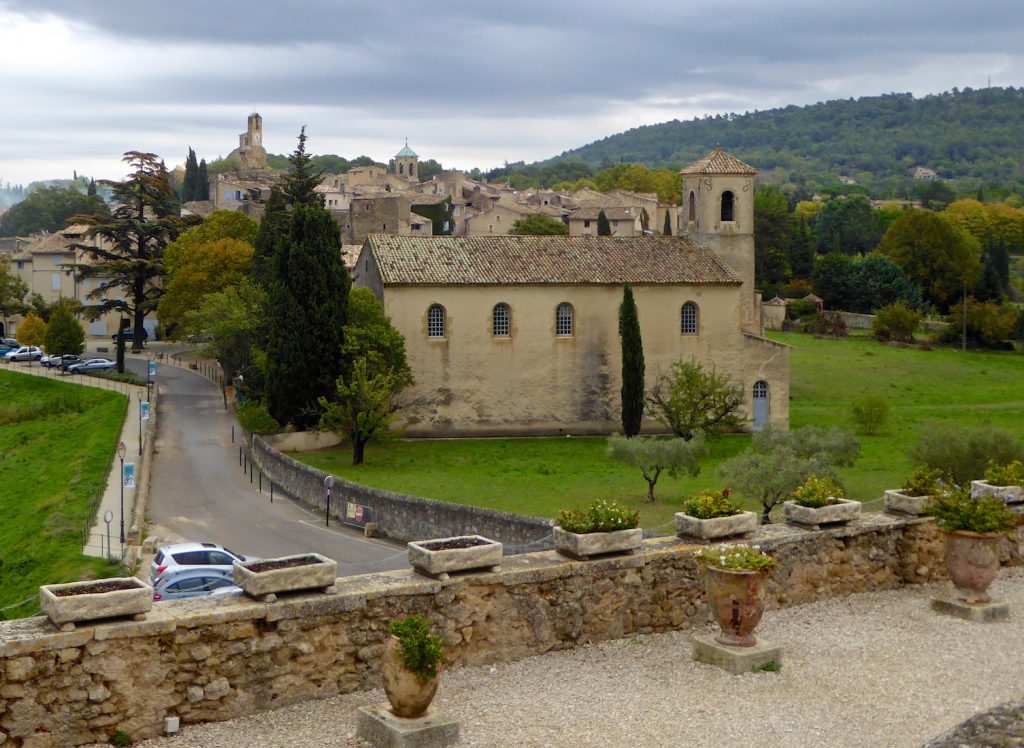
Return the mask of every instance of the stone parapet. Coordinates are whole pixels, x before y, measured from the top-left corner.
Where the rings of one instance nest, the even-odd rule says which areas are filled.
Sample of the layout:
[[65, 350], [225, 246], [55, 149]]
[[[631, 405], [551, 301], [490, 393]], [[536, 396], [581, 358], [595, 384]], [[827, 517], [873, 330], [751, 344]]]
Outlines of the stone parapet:
[[[297, 702], [380, 686], [378, 668], [389, 621], [414, 612], [434, 621], [455, 667], [519, 659], [588, 642], [702, 625], [708, 620], [702, 575], [691, 554], [697, 547], [673, 537], [648, 539], [639, 554], [578, 562], [549, 551], [506, 557], [498, 573], [466, 573], [441, 582], [404, 569], [338, 579], [336, 595], [298, 593], [267, 603], [233, 594], [158, 603], [144, 621], [109, 621], [63, 633], [43, 617], [0, 623], [0, 735], [0, 745], [9, 748], [49, 740], [53, 746], [103, 742], [118, 728], [139, 739], [162, 734], [165, 716], [178, 716], [183, 724], [228, 719]], [[840, 528], [812, 531], [777, 525], [761, 527], [748, 542], [759, 544], [779, 561], [767, 585], [768, 609], [858, 592], [885, 589], [943, 578], [943, 539], [930, 520], [868, 513]], [[1021, 564], [1021, 537], [1015, 536], [1003, 546], [1004, 562]]]

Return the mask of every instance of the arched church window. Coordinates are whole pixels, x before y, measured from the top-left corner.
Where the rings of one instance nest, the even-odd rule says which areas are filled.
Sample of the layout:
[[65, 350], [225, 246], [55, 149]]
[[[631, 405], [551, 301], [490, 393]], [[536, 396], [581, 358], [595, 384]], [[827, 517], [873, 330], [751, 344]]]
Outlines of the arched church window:
[[725, 222], [728, 221], [734, 221], [734, 196], [732, 192], [727, 190], [722, 193], [721, 200], [721, 221]]
[[695, 193], [691, 191], [688, 198], [688, 221], [696, 221], [696, 214]]
[[681, 334], [686, 335], [696, 335], [698, 327], [698, 309], [696, 303], [689, 301], [682, 306], [681, 313]]
[[445, 338], [445, 310], [440, 304], [433, 304], [428, 308], [427, 327], [427, 338]]

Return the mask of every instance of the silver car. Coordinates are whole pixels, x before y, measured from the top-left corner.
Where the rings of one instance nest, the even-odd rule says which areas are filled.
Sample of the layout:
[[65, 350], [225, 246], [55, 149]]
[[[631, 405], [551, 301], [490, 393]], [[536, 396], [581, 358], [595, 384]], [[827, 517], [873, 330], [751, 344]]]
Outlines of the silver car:
[[235, 584], [230, 572], [226, 573], [217, 569], [208, 568], [204, 569], [192, 569], [169, 573], [157, 579], [154, 585], [154, 601], [170, 600], [209, 595], [220, 589], [235, 588]]

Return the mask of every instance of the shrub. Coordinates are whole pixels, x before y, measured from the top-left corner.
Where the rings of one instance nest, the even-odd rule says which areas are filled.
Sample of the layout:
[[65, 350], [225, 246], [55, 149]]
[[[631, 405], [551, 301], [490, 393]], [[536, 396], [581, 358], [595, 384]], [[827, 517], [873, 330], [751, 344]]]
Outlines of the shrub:
[[613, 501], [598, 500], [592, 503], [585, 512], [579, 509], [569, 510], [561, 510], [556, 519], [556, 524], [566, 531], [576, 533], [608, 532], [625, 529], [632, 529], [639, 526], [639, 510], [630, 510]]
[[819, 311], [814, 319], [809, 331], [813, 332], [814, 334], [838, 338], [848, 336], [848, 331], [847, 326], [841, 315], [837, 312], [829, 313]]
[[903, 483], [902, 491], [905, 495], [915, 497], [935, 495], [943, 488], [943, 474], [941, 470], [921, 465], [916, 467], [910, 477]]
[[787, 318], [791, 320], [802, 319], [808, 317], [812, 317], [817, 314], [817, 305], [812, 301], [805, 298], [792, 300], [787, 306], [786, 313]]
[[703, 519], [736, 515], [742, 512], [738, 503], [729, 499], [730, 491], [726, 489], [719, 493], [705, 491], [686, 497], [683, 502], [681, 508], [682, 512], [692, 517]]
[[883, 341], [891, 340], [910, 343], [914, 341], [914, 333], [919, 326], [922, 318], [921, 313], [908, 307], [902, 300], [877, 310], [875, 319], [872, 324], [872, 331], [876, 339]]
[[868, 393], [853, 402], [851, 406], [852, 417], [858, 427], [859, 433], [870, 435], [878, 434], [884, 431], [888, 421], [890, 410], [888, 402], [882, 397], [874, 393]]
[[273, 434], [281, 431], [280, 425], [269, 413], [263, 404], [255, 402], [248, 402], [237, 409], [237, 419], [244, 430], [251, 434]]
[[110, 736], [109, 742], [112, 746], [116, 746], [120, 748], [133, 745], [134, 741], [131, 735], [123, 730], [119, 729]]
[[769, 572], [775, 567], [776, 563], [774, 559], [761, 551], [759, 546], [751, 546], [744, 544], [721, 544], [702, 548], [693, 553], [693, 557], [703, 565], [732, 570]]
[[927, 505], [926, 512], [935, 518], [940, 528], [947, 531], [965, 531], [981, 533], [1003, 532], [1013, 528], [1015, 519], [1014, 515], [1006, 506], [1002, 500], [989, 496], [972, 498], [966, 489], [956, 489], [938, 494]]
[[834, 502], [830, 501], [837, 497], [842, 497], [844, 491], [838, 483], [830, 478], [811, 475], [804, 484], [795, 490], [793, 494], [793, 499], [798, 505], [814, 508], [822, 507]]
[[439, 666], [447, 662], [443, 647], [445, 641], [439, 636], [431, 633], [432, 624], [421, 616], [410, 615], [400, 620], [390, 622], [387, 626], [387, 633], [396, 637], [402, 650], [405, 666], [423, 680], [428, 680], [437, 676]]
[[987, 467], [984, 475], [985, 481], [993, 485], [1004, 486], [1019, 486], [1024, 485], [1024, 464], [1019, 460], [1014, 460], [1006, 464], [999, 464], [994, 461], [990, 461]]
[[936, 427], [924, 433], [909, 453], [912, 463], [938, 469], [956, 484], [964, 485], [984, 474], [989, 461], [1005, 465], [1017, 460], [1024, 460], [1024, 445], [1013, 435], [1003, 430], [983, 428], [963, 430], [952, 439], [945, 427]]
[[[1010, 303], [983, 302], [977, 301], [972, 297], [967, 298], [967, 339], [970, 345], [993, 348], [998, 347], [1012, 336], [1017, 322], [1018, 313], [1015, 307]], [[963, 322], [963, 310], [961, 305], [954, 305], [945, 320], [950, 326], [939, 336], [942, 342], [956, 342], [961, 339]]]

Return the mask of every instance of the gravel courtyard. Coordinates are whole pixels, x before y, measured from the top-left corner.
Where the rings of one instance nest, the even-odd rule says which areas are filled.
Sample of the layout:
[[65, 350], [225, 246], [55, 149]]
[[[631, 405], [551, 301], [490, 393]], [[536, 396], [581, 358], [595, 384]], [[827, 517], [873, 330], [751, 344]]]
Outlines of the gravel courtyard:
[[[673, 746], [791, 748], [796, 746], [896, 748], [921, 746], [979, 712], [1024, 696], [1024, 569], [1002, 569], [992, 589], [993, 596], [1011, 603], [1010, 621], [975, 625], [931, 612], [928, 598], [945, 585], [932, 585], [839, 598], [766, 613], [757, 634], [784, 647], [782, 672], [735, 676], [691, 661], [689, 632], [641, 636], [596, 644], [490, 667], [458, 668], [444, 673], [435, 706], [446, 715], [461, 720], [462, 746]], [[297, 705], [228, 722], [186, 726], [177, 735], [137, 744], [151, 748], [323, 747], [364, 745], [355, 739], [356, 707], [385, 700], [381, 689]]]

